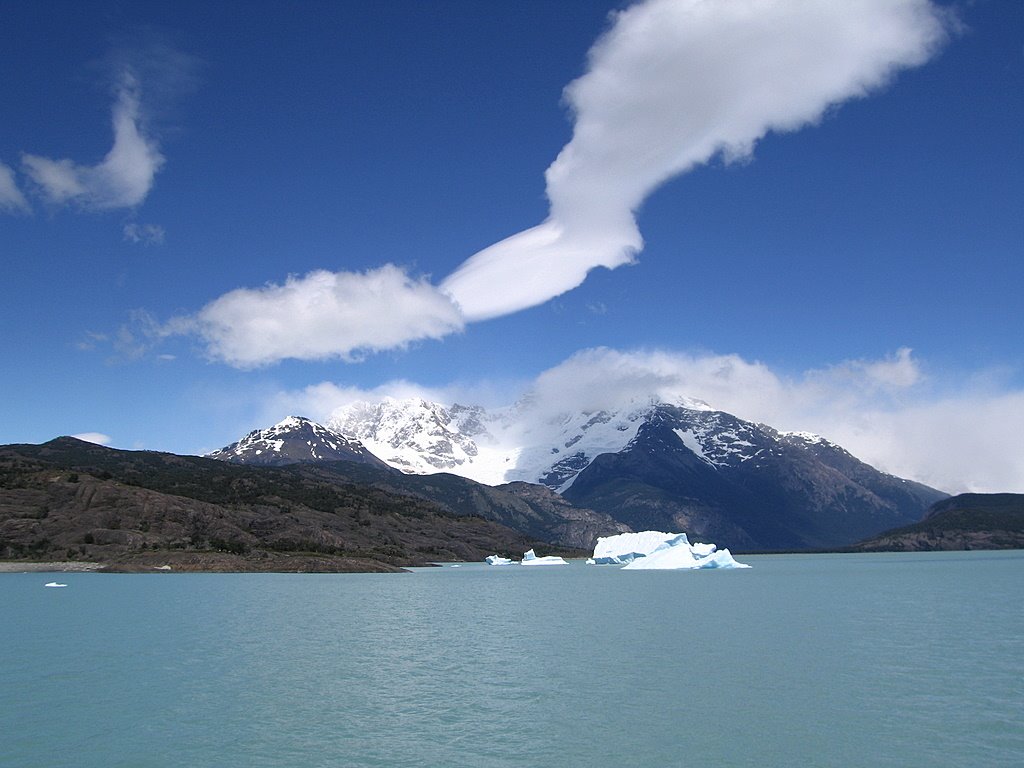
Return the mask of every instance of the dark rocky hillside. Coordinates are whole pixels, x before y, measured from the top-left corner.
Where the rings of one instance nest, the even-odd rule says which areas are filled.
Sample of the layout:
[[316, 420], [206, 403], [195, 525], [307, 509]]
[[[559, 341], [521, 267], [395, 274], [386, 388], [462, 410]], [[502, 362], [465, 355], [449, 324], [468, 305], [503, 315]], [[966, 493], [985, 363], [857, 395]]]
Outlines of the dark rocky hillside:
[[347, 482], [366, 485], [436, 503], [444, 510], [456, 516], [479, 516], [522, 532], [531, 537], [560, 546], [591, 550], [597, 537], [628, 531], [628, 527], [607, 515], [576, 507], [546, 488], [525, 483], [512, 483], [494, 488], [454, 474], [406, 475], [378, 460], [359, 442], [302, 417], [290, 417], [268, 429], [254, 431], [236, 443], [213, 453], [208, 457], [237, 464], [258, 464], [266, 466], [282, 466], [303, 463], [327, 483]]
[[597, 538], [631, 530], [628, 526], [613, 519], [610, 515], [575, 506], [544, 486], [519, 482], [492, 487], [453, 474], [409, 475], [396, 472], [382, 472], [372, 467], [348, 462], [330, 462], [315, 466], [326, 480], [336, 482], [338, 478], [433, 502], [451, 514], [459, 516], [477, 515], [553, 545], [591, 551]]
[[97, 560], [115, 567], [133, 568], [169, 562], [206, 570], [386, 570], [447, 560], [479, 560], [493, 552], [519, 554], [534, 545], [551, 550], [540, 541], [475, 515], [458, 515], [431, 501], [337, 478], [330, 481], [322, 471], [303, 464], [280, 468], [241, 466], [204, 458], [114, 450], [68, 438], [60, 438], [41, 445], [0, 446], [0, 557], [40, 560]]
[[1024, 549], [1024, 494], [979, 494], [969, 493], [948, 498], [933, 505], [921, 522], [887, 531], [857, 545], [856, 549], [863, 551], [919, 551], [997, 549]]

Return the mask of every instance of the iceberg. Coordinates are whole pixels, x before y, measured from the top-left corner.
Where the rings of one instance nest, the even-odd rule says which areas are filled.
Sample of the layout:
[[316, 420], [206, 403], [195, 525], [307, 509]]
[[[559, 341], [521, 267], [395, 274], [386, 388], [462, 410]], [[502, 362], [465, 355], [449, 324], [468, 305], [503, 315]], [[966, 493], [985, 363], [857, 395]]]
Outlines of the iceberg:
[[485, 558], [485, 562], [490, 565], [495, 566], [509, 565], [514, 564], [513, 560], [494, 554]]
[[701, 556], [693, 551], [690, 547], [682, 546], [674, 546], [659, 550], [646, 557], [637, 559], [623, 567], [623, 570], [630, 569], [636, 570], [655, 569], [677, 570], [682, 569], [726, 569], [749, 568], [752, 566], [735, 561], [728, 549], [718, 550], [706, 556]]
[[595, 547], [594, 556], [586, 562], [593, 564], [614, 564], [623, 565], [623, 569], [643, 570], [658, 569], [674, 570], [683, 569], [730, 569], [751, 567], [735, 561], [728, 549], [718, 550], [715, 544], [695, 542], [691, 544], [684, 533], [666, 533], [655, 531], [644, 531], [599, 538]]
[[[625, 533], [612, 536], [599, 538], [596, 543], [593, 557], [587, 560], [588, 564], [607, 565], [622, 565], [649, 554], [665, 544], [681, 538], [687, 543], [686, 534], [666, 533], [655, 531], [644, 531], [636, 533]], [[710, 545], [713, 551], [715, 545]]]
[[569, 564], [564, 559], [558, 556], [553, 556], [537, 557], [533, 549], [524, 553], [523, 559], [519, 565], [530, 566], [565, 565]]
[[55, 582], [50, 582], [43, 585], [46, 587], [54, 588], [67, 587], [67, 584]]

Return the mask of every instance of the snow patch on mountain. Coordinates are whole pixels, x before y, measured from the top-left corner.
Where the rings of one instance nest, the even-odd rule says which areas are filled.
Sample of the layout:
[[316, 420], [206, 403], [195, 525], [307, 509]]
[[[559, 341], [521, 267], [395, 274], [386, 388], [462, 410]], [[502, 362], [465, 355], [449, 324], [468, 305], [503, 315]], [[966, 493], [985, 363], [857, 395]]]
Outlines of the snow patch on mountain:
[[828, 445], [832, 444], [828, 440], [817, 434], [804, 431], [780, 431], [779, 436], [786, 438], [791, 438], [795, 440], [809, 444], [817, 444]]
[[[529, 395], [510, 407], [488, 410], [479, 406], [443, 405], [418, 398], [404, 399], [387, 398], [377, 403], [357, 402], [335, 409], [327, 423], [331, 429], [358, 440], [387, 463], [408, 473], [425, 474], [448, 471], [490, 485], [516, 481], [539, 483], [559, 492], [570, 486], [576, 475], [600, 454], [620, 452], [635, 438], [638, 430], [660, 404], [652, 399], [631, 401], [617, 409], [543, 412]], [[702, 401], [681, 398], [672, 404], [699, 412], [713, 412], [710, 406]]]
[[688, 429], [675, 428], [675, 432], [689, 449], [706, 462], [717, 467], [727, 466], [755, 458], [761, 452], [750, 439], [748, 428], [732, 428], [722, 424], [718, 414], [713, 414], [699, 421]]
[[290, 416], [271, 427], [252, 431], [240, 440], [208, 455], [211, 458], [239, 463], [268, 464], [282, 464], [315, 461], [347, 460], [378, 464], [377, 460], [360, 442], [303, 417]]
[[501, 472], [494, 468], [503, 458], [488, 428], [493, 416], [481, 407], [456, 405], [448, 407], [419, 398], [402, 399], [386, 398], [376, 403], [358, 401], [334, 410], [328, 422], [330, 428], [363, 443], [369, 450], [392, 466], [410, 474], [427, 474], [446, 471], [489, 484], [503, 483]]

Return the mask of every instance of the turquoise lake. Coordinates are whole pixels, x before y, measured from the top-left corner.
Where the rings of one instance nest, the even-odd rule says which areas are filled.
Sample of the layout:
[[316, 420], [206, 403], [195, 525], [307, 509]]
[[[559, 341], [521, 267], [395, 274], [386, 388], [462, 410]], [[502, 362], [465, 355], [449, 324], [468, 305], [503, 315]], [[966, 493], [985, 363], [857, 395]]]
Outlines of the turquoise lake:
[[[751, 570], [683, 572], [631, 571], [582, 565], [534, 569], [467, 564], [398, 575], [0, 574], [0, 767], [315, 766], [1024, 766], [1024, 551], [1012, 552], [745, 556]], [[55, 578], [67, 589], [43, 588]]]

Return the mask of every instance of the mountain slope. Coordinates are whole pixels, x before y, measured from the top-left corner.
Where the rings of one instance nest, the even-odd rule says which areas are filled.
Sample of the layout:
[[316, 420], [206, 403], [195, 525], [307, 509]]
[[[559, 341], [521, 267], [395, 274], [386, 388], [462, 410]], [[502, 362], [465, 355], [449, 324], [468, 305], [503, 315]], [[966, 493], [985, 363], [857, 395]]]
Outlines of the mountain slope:
[[1024, 494], [979, 494], [969, 493], [948, 498], [933, 505], [921, 522], [888, 531], [856, 545], [856, 549], [864, 551], [918, 551], [996, 549], [1024, 549]]
[[786, 434], [715, 411], [697, 411], [664, 404], [655, 408], [628, 446], [618, 453], [600, 456], [581, 472], [563, 495], [573, 503], [610, 513], [635, 529], [685, 530], [698, 539], [705, 538], [741, 549], [799, 549], [844, 546], [886, 528], [916, 520], [928, 506], [946, 494], [880, 473], [839, 448], [818, 438]]
[[576, 506], [543, 486], [525, 483], [511, 483], [492, 487], [449, 473], [426, 475], [406, 475], [398, 473], [383, 473], [373, 468], [341, 462], [320, 464], [317, 469], [321, 476], [369, 485], [392, 492], [430, 501], [449, 513], [459, 516], [477, 516], [499, 523], [531, 537], [554, 545], [591, 551], [598, 537], [627, 532], [630, 528], [607, 514]]
[[81, 558], [121, 564], [189, 555], [200, 568], [239, 570], [385, 570], [443, 560], [479, 560], [491, 552], [521, 553], [539, 541], [477, 516], [457, 516], [430, 501], [340, 479], [330, 482], [313, 466], [302, 463], [284, 467], [252, 467], [209, 459], [160, 453], [114, 450], [64, 437], [43, 444], [0, 446], [0, 556], [45, 559]]
[[369, 461], [359, 454], [353, 459], [347, 458], [355, 446], [362, 449], [361, 443], [306, 419], [291, 417], [269, 429], [254, 431], [240, 441], [210, 456], [231, 463], [283, 466], [302, 462], [312, 474], [329, 484], [345, 482], [369, 486], [435, 503], [446, 512], [458, 516], [478, 516], [507, 526], [539, 540], [567, 547], [591, 549], [598, 537], [628, 531], [628, 527], [613, 520], [610, 516], [575, 507], [546, 488], [533, 488], [523, 483], [492, 487], [453, 474], [439, 473], [427, 475], [403, 474], [378, 461], [368, 451]]

